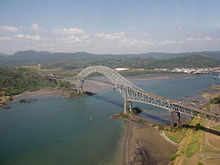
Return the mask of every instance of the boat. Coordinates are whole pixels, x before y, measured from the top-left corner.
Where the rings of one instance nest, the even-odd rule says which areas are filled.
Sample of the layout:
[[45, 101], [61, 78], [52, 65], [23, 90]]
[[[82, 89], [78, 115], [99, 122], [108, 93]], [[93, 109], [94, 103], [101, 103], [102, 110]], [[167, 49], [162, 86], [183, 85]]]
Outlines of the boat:
[[215, 79], [220, 79], [220, 76], [216, 76], [216, 77], [213, 78]]

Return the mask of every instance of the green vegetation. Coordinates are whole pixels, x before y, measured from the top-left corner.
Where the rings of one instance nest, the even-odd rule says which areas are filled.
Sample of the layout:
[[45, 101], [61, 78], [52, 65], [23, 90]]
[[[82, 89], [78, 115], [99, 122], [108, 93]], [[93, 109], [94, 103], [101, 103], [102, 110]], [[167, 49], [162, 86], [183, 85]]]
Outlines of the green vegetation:
[[158, 130], [164, 130], [164, 125], [160, 124], [158, 124]]
[[203, 165], [203, 163], [202, 162], [198, 162], [198, 165]]
[[210, 127], [216, 131], [220, 132], [220, 125], [215, 125], [217, 126]]
[[138, 122], [139, 123], [143, 124], [147, 122], [146, 121], [142, 119], [139, 119]]
[[[179, 143], [179, 147], [177, 152], [176, 155], [180, 156], [185, 160], [186, 157], [189, 158], [195, 155], [201, 151], [201, 148], [203, 144], [203, 132], [201, 128], [201, 127], [205, 125], [205, 121], [203, 120], [198, 119], [194, 118], [189, 126], [182, 126], [184, 127], [177, 129], [172, 130], [174, 131], [165, 131], [166, 134], [168, 138]], [[171, 136], [173, 137], [170, 137]]]
[[164, 73], [166, 71], [148, 71], [146, 70], [148, 69], [163, 68], [172, 69], [178, 67], [200, 68], [203, 67], [212, 67], [219, 66], [220, 61], [198, 55], [192, 55], [190, 56], [173, 58], [171, 59], [167, 59], [145, 58], [133, 58], [129, 57], [125, 58], [122, 56], [121, 58], [117, 57], [113, 57], [108, 59], [104, 58], [92, 60], [94, 59], [92, 59], [88, 61], [80, 61], [64, 62], [48, 64], [41, 66], [45, 69], [58, 68], [66, 70], [78, 69], [82, 69], [92, 65], [101, 65], [106, 66], [112, 68], [124, 67], [129, 68], [142, 68], [146, 69], [145, 71], [128, 71], [121, 72], [121, 74], [126, 75], [135, 75], [140, 74], [155, 73], [159, 73], [163, 72]]
[[0, 104], [4, 105], [5, 107], [6, 105], [6, 103], [4, 102], [0, 102]]
[[133, 109], [132, 107], [132, 111], [134, 114], [138, 114], [142, 112], [144, 110], [142, 110], [138, 107], [134, 107]]
[[174, 154], [170, 156], [170, 160], [172, 161], [176, 159], [177, 156], [178, 158], [178, 155]]
[[[1, 95], [9, 96], [16, 95], [24, 92], [25, 91], [34, 91], [39, 89], [39, 87], [50, 86], [50, 87], [54, 87], [57, 85], [53, 83], [49, 81], [48, 81], [46, 77], [32, 70], [23, 68], [11, 69], [1, 69], [0, 67], [0, 89]], [[10, 96], [9, 98], [11, 100]]]
[[195, 141], [194, 141], [188, 145], [186, 152], [186, 156], [188, 157], [192, 157], [193, 155], [199, 151], [200, 145], [198, 142], [196, 142], [196, 139], [194, 139]]
[[179, 144], [181, 141], [181, 139], [175, 136], [169, 135], [171, 134], [166, 133], [166, 136], [171, 140], [174, 142]]
[[175, 128], [172, 130], [166, 130], [164, 131], [167, 137], [174, 142], [179, 144], [183, 139], [185, 136], [185, 135], [187, 128]]
[[[1, 56], [0, 66], [8, 66], [17, 65], [15, 66], [24, 65], [53, 64], [60, 68], [60, 64], [69, 63], [73, 63], [76, 65], [65, 65], [65, 69], [69, 69], [82, 68], [81, 64], [89, 63], [94, 64], [98, 63], [104, 65], [100, 62], [104, 61], [106, 66], [108, 65], [121, 66], [125, 65], [128, 66], [128, 62], [127, 64], [126, 61], [134, 62], [135, 68], [140, 66], [136, 64], [141, 64], [142, 68], [145, 65], [142, 65], [144, 63], [151, 66], [150, 62], [153, 63], [160, 67], [168, 66], [170, 64], [175, 66], [179, 66], [179, 64], [187, 66], [197, 65], [207, 67], [213, 64], [210, 63], [214, 61], [213, 65], [217, 64], [219, 57], [220, 51], [214, 52], [201, 52], [179, 53], [155, 53], [133, 54], [128, 54], [114, 55], [110, 54], [102, 55], [92, 54], [84, 52], [68, 53], [54, 53], [42, 51], [27, 50], [29, 51], [21, 51], [17, 52], [13, 55], [7, 56]], [[196, 60], [191, 56], [197, 56], [201, 57]], [[137, 62], [136, 59], [140, 59], [145, 62]], [[114, 59], [120, 61], [114, 64]], [[188, 61], [184, 60], [188, 57]], [[182, 60], [183, 64], [180, 64]], [[175, 65], [175, 61], [177, 63], [176, 65]], [[180, 57], [177, 59], [174, 58]]]
[[210, 101], [211, 104], [220, 104], [220, 96], [217, 97], [212, 99]]
[[125, 112], [120, 112], [117, 114], [123, 115], [124, 113]]
[[123, 116], [121, 117], [128, 119], [129, 117], [129, 115], [127, 114], [123, 114]]

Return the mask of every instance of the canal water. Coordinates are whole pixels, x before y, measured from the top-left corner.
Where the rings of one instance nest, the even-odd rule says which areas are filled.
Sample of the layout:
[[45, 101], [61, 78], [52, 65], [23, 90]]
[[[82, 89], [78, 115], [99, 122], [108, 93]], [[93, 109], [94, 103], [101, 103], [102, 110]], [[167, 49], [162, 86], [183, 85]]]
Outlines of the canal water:
[[[108, 116], [123, 110], [123, 102], [119, 92], [110, 90], [98, 90], [98, 94], [93, 96], [70, 99], [58, 96], [37, 96], [37, 101], [30, 103], [20, 103], [16, 100], [10, 103], [11, 110], [0, 109], [0, 165], [83, 165], [122, 164], [123, 150], [123, 143], [125, 132], [125, 123], [122, 121], [109, 119]], [[200, 76], [196, 77], [191, 77], [166, 80], [146, 80], [132, 81], [137, 85], [146, 90], [155, 94], [175, 99], [186, 96], [194, 96], [201, 91], [209, 88], [213, 83], [220, 84], [218, 81], [213, 79], [213, 76]], [[135, 104], [135, 106], [140, 106], [144, 111], [144, 117], [154, 122], [169, 123], [169, 112], [161, 109], [146, 105], [140, 104]]]

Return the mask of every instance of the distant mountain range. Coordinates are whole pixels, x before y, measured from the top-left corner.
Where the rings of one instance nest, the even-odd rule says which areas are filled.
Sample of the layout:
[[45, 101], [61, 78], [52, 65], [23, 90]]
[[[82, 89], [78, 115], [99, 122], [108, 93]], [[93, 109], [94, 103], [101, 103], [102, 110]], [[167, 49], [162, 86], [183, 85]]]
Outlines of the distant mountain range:
[[54, 53], [43, 51], [27, 50], [29, 51], [21, 51], [17, 52], [12, 55], [8, 55], [3, 53], [0, 53], [0, 66], [24, 65], [45, 64], [55, 63], [72, 62], [76, 62], [97, 61], [101, 61], [111, 59], [117, 60], [118, 59], [137, 59], [135, 58], [149, 59], [153, 58], [154, 59], [161, 59], [165, 60], [174, 58], [192, 56], [196, 55], [218, 60], [220, 60], [220, 51], [211, 51], [197, 52], [175, 53], [158, 53], [154, 52], [141, 54], [117, 54], [119, 55], [111, 54], [103, 54], [101, 55], [88, 53], [86, 52], [64, 53], [60, 52]]

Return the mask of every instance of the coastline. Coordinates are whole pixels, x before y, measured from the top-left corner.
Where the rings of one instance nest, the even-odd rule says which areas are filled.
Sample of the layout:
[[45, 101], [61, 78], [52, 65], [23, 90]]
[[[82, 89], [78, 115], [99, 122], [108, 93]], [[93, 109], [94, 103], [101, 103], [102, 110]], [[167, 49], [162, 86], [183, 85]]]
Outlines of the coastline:
[[159, 131], [151, 126], [151, 124], [146, 124], [145, 126], [141, 126], [131, 122], [128, 122], [127, 127], [125, 140], [124, 145], [124, 165], [135, 165], [146, 164], [152, 165], [157, 164], [162, 165], [166, 165], [170, 163], [170, 155], [174, 154], [177, 150], [177, 146], [172, 143], [169, 142], [162, 137]]
[[31, 97], [35, 96], [50, 95], [64, 96], [68, 97], [66, 96], [69, 96], [69, 93], [68, 92], [61, 89], [54, 88], [50, 87], [43, 87], [38, 90], [34, 91], [31, 92], [27, 91], [26, 91], [23, 93], [16, 95], [12, 96], [13, 100], [21, 97]]
[[[34, 91], [29, 92], [31, 91], [26, 91], [20, 94], [12, 96], [12, 100], [8, 100], [4, 103], [8, 103], [16, 99], [23, 98], [23, 97], [27, 97], [44, 96], [49, 95], [62, 96], [68, 98], [77, 98], [85, 96], [87, 96], [91, 93], [86, 93], [74, 96], [70, 96], [72, 95], [66, 90], [61, 88], [57, 89], [59, 88], [46, 87], [42, 87], [38, 90]], [[1, 104], [0, 104], [0, 108], [4, 109], [8, 109], [11, 107], [7, 105], [6, 106]]]

